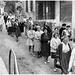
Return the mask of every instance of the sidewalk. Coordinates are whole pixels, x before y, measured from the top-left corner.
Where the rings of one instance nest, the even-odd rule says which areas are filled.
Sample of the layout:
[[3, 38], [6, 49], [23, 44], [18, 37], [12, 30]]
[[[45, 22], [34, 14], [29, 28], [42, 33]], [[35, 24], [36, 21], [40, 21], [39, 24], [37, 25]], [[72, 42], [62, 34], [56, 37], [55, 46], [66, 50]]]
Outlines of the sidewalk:
[[[20, 37], [19, 38], [19, 42], [16, 42], [15, 37], [11, 37], [6, 34], [5, 34], [1, 32], [0, 35], [0, 56], [3, 60], [7, 69], [8, 72], [9, 70], [8, 58], [9, 60], [8, 56], [9, 58], [9, 51], [11, 47], [14, 51], [17, 57], [17, 59], [19, 71], [20, 74], [41, 74], [39, 75], [46, 74], [60, 74], [60, 71], [59, 70], [56, 72], [53, 71], [53, 61], [50, 57], [49, 59], [50, 63], [44, 64], [44, 58], [38, 58], [34, 57], [31, 55], [30, 54], [28, 48], [27, 44], [26, 46], [26, 41], [27, 39], [25, 35], [23, 35]], [[6, 72], [3, 73], [8, 74]]]
[[0, 74], [8, 74], [7, 70], [3, 61], [1, 57], [0, 58]]

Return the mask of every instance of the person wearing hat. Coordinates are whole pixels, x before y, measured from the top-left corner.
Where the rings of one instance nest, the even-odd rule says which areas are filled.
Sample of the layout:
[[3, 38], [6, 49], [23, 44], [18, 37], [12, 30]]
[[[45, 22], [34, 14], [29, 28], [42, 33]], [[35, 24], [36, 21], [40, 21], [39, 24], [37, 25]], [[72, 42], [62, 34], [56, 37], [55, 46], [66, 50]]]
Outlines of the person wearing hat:
[[41, 51], [41, 35], [43, 34], [43, 30], [42, 32], [41, 29], [39, 25], [37, 27], [37, 31], [35, 32], [34, 43], [34, 51], [36, 56], [39, 57], [41, 56], [39, 55]]
[[60, 39], [61, 39], [63, 30], [67, 29], [66, 28], [66, 24], [64, 23], [63, 23], [61, 28], [59, 30]]
[[65, 28], [62, 32], [62, 38], [65, 34], [66, 35], [69, 37], [70, 40], [71, 34], [70, 26], [68, 25], [67, 24], [66, 29]]
[[[61, 40], [60, 40], [58, 32], [54, 32], [53, 36], [50, 43], [51, 51], [51, 58], [54, 59], [54, 69], [55, 73], [57, 70], [56, 66], [57, 60], [56, 55], [57, 49], [59, 45], [61, 42]], [[54, 55], [54, 56], [53, 57], [53, 55]]]
[[71, 48], [69, 42], [69, 37], [66, 35], [65, 34], [62, 38], [62, 40], [61, 44], [59, 44], [57, 51], [57, 55], [59, 56], [59, 60], [61, 67], [61, 73], [63, 74], [67, 74], [68, 72], [69, 60], [70, 60], [71, 52]]

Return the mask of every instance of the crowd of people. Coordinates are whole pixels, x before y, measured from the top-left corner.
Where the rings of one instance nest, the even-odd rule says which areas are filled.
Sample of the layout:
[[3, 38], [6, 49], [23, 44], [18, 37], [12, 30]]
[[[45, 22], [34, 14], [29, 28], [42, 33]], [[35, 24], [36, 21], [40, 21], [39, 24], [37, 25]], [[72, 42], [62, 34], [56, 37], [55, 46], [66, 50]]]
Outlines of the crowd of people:
[[1, 14], [0, 17], [0, 31], [6, 30], [6, 31], [8, 34], [9, 35], [13, 37], [15, 34], [16, 38], [16, 42], [18, 42], [18, 37], [21, 36], [21, 33], [24, 32], [24, 20], [22, 23], [17, 17], [16, 19], [15, 15], [13, 15], [10, 13], [9, 15], [5, 13], [6, 14]]
[[[66, 74], [72, 71], [73, 71], [74, 74], [75, 72], [74, 73], [75, 67], [73, 69], [72, 66], [75, 62], [74, 63], [75, 50], [74, 52], [75, 47], [74, 49], [75, 45], [74, 38], [72, 38], [72, 34], [70, 25], [65, 24], [67, 23], [62, 24], [62, 27], [58, 30], [57, 26], [54, 30], [53, 32], [52, 30], [48, 25], [46, 21], [43, 26], [41, 26], [38, 24], [34, 25], [30, 25], [29, 28], [29, 30], [27, 32], [27, 45], [29, 46], [29, 50], [30, 54], [31, 54], [36, 57], [39, 58], [44, 57], [44, 61], [45, 65], [47, 63], [49, 63], [49, 59], [48, 61], [49, 55], [53, 60], [54, 58], [54, 72], [56, 72], [59, 67], [61, 70], [61, 74], [64, 74], [62, 73]], [[59, 63], [59, 64], [56, 63], [60, 62]]]
[[[16, 42], [18, 42], [18, 37], [21, 36], [21, 32], [24, 32], [24, 26], [25, 28], [25, 36], [27, 36], [26, 46], [27, 44], [29, 48], [29, 53], [37, 58], [41, 58], [44, 57], [44, 63], [46, 64], [50, 62], [49, 59], [48, 61], [49, 55], [53, 60], [54, 58], [54, 70], [53, 68], [54, 72], [56, 72], [58, 67], [59, 69], [60, 67], [62, 75], [63, 73], [66, 74], [70, 72], [71, 72], [75, 73], [75, 39], [74, 39], [70, 36], [72, 36], [71, 28], [70, 30], [70, 25], [65, 24], [67, 23], [62, 24], [62, 26], [59, 30], [56, 26], [56, 28], [54, 28], [54, 32], [48, 25], [46, 21], [43, 26], [40, 26], [39, 23], [34, 24], [34, 22], [33, 22], [31, 17], [29, 17], [26, 21], [22, 22], [19, 21], [18, 18], [14, 19], [15, 18], [10, 16], [12, 15], [7, 16], [9, 15], [5, 15], [3, 16], [4, 22], [1, 18], [1, 15], [0, 18], [0, 31], [2, 31], [2, 24], [5, 23], [6, 29], [8, 33], [9, 36], [10, 34], [13, 38], [14, 34], [16, 37]], [[57, 64], [58, 61], [60, 65]]]

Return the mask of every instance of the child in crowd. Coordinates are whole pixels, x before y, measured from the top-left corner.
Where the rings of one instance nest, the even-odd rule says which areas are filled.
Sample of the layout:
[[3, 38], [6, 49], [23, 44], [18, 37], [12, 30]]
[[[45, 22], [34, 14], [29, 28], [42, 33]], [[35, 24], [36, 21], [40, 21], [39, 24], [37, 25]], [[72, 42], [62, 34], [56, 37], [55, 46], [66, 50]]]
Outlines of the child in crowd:
[[28, 39], [27, 40], [27, 44], [29, 47], [29, 51], [33, 56], [34, 51], [33, 46], [34, 48], [34, 39], [35, 31], [33, 30], [33, 26], [30, 26], [28, 32], [27, 33]]
[[37, 29], [36, 33], [35, 31], [34, 43], [34, 47], [35, 55], [39, 58], [40, 57], [41, 47], [41, 36], [43, 32], [38, 24]]

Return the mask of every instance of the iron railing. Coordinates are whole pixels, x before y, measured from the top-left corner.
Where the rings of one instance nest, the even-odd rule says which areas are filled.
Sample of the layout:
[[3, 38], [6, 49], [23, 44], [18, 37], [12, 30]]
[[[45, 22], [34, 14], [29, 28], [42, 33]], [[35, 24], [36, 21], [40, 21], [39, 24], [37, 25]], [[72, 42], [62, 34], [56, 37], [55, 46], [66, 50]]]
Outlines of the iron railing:
[[17, 74], [18, 75], [19, 73], [18, 68], [17, 59], [15, 53], [13, 49], [10, 49], [9, 54], [9, 74], [12, 74], [12, 71], [11, 72], [12, 66], [11, 67], [12, 63], [12, 60], [11, 62], [12, 58], [12, 54], [14, 58], [13, 57], [14, 60], [14, 64], [13, 62], [14, 66], [13, 64], [14, 69], [13, 67], [14, 71], [13, 69], [14, 73], [13, 74]]

